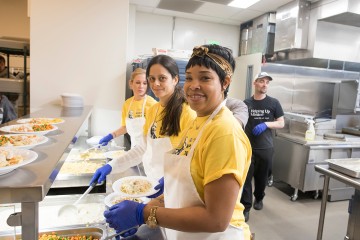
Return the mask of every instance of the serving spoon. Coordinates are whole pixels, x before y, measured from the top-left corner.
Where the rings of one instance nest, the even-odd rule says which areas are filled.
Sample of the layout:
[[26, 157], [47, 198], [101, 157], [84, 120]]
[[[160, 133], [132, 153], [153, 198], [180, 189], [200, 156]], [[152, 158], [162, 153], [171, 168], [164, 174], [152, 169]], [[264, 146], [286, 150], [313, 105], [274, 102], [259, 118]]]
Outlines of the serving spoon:
[[136, 227], [129, 228], [118, 233], [113, 234], [104, 238], [101, 238], [101, 240], [108, 240], [112, 239], [117, 236], [121, 235], [132, 229], [138, 228], [138, 226], [134, 226]]
[[68, 204], [63, 206], [59, 209], [58, 214], [59, 217], [65, 214], [69, 214], [74, 215], [78, 213], [78, 208], [75, 206], [95, 187], [97, 182], [93, 182], [84, 193], [84, 194], [81, 195], [79, 199], [72, 204]]

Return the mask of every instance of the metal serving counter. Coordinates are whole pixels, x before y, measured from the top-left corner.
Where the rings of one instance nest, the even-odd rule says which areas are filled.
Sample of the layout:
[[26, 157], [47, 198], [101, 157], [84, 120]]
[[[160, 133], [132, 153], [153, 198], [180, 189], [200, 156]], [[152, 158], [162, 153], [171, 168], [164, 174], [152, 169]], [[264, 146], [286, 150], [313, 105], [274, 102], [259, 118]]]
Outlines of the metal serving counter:
[[324, 223], [328, 194], [330, 178], [335, 179], [349, 185], [355, 188], [355, 193], [350, 202], [349, 207], [349, 218], [348, 223], [347, 234], [344, 239], [347, 240], [360, 240], [360, 179], [354, 178], [341, 173], [337, 171], [331, 169], [327, 166], [323, 165], [316, 165], [315, 170], [325, 175], [323, 190], [323, 193], [320, 214], [317, 236], [317, 240], [321, 240], [322, 238]]
[[[110, 228], [105, 222], [103, 213], [106, 208], [104, 201], [106, 194], [90, 194], [83, 198], [81, 202], [77, 206], [78, 210], [78, 214], [69, 216], [68, 213], [57, 217], [60, 208], [65, 205], [74, 203], [81, 195], [76, 194], [74, 195], [68, 195], [46, 196], [44, 200], [39, 203], [39, 217], [40, 235], [53, 232], [60, 236], [75, 236], [79, 234], [87, 236], [92, 236], [98, 239], [102, 239], [107, 236], [111, 235], [115, 233], [114, 229]], [[14, 213], [20, 208], [20, 204], [16, 204], [12, 207], [7, 209], [2, 209], [0, 206], [0, 224], [1, 228], [0, 235], [0, 240], [6, 240], [21, 239], [19, 228], [14, 228], [7, 226], [6, 221], [7, 216]], [[144, 223], [138, 230], [136, 234], [126, 239], [141, 240], [161, 240], [165, 239], [162, 228], [150, 229]], [[123, 174], [134, 174], [132, 170], [130, 169]]]
[[[15, 222], [22, 226], [22, 240], [33, 240], [38, 239], [39, 226], [38, 225], [38, 218], [39, 202], [42, 201], [48, 192], [64, 161], [62, 157], [72, 140], [86, 120], [89, 121], [88, 127], [90, 126], [92, 106], [85, 106], [82, 108], [63, 108], [58, 105], [46, 105], [40, 110], [23, 117], [55, 117], [65, 119], [64, 123], [58, 125], [58, 130], [51, 132], [46, 135], [50, 140], [46, 143], [35, 147], [32, 149], [38, 153], [38, 159], [32, 163], [17, 169], [7, 174], [0, 176], [0, 203], [4, 204], [9, 203], [21, 203], [21, 213]], [[12, 121], [2, 126], [14, 124], [17, 121]]]
[[[303, 136], [298, 136], [294, 134], [284, 133], [278, 133], [274, 139], [274, 148], [275, 150], [273, 166], [273, 173], [274, 179], [282, 181], [290, 185], [294, 188], [294, 192], [291, 198], [292, 202], [296, 200], [298, 196], [298, 189], [304, 192], [309, 191], [315, 191], [314, 198], [318, 198], [318, 190], [322, 190], [323, 180], [323, 176], [314, 170], [315, 164], [322, 164], [327, 165], [326, 159], [353, 158], [360, 158], [360, 138], [355, 136], [346, 135], [348, 140], [344, 141], [332, 140], [326, 140], [319, 136], [313, 141], [305, 141]], [[355, 189], [347, 185], [336, 180], [332, 179], [330, 182], [329, 200], [332, 201], [350, 199]]]

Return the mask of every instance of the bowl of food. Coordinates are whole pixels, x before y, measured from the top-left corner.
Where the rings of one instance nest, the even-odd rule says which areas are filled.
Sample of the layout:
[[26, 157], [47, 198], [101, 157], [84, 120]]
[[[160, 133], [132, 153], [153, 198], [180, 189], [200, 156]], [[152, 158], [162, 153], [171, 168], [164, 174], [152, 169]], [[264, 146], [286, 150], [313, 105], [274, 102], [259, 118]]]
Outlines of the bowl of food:
[[104, 202], [107, 207], [110, 207], [123, 201], [127, 200], [134, 201], [140, 203], [146, 203], [150, 200], [149, 199], [145, 197], [137, 198], [129, 197], [125, 197], [118, 193], [114, 192], [112, 193], [111, 193], [105, 197]]

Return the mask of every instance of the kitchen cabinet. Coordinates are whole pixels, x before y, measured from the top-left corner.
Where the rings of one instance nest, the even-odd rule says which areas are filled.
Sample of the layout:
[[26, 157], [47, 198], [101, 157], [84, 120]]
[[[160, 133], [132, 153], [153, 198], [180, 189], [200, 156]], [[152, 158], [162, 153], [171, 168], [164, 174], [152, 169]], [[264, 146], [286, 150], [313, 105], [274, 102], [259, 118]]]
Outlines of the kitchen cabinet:
[[[327, 165], [326, 159], [351, 158], [356, 158], [360, 157], [360, 137], [347, 135], [353, 140], [349, 141], [326, 140], [321, 138], [314, 141], [305, 141], [303, 136], [286, 133], [277, 133], [274, 139], [274, 147], [275, 151], [273, 163], [273, 173], [274, 179], [282, 181], [294, 188], [294, 192], [290, 199], [293, 201], [297, 200], [298, 196], [298, 190], [304, 192], [311, 191], [315, 191], [314, 198], [318, 198], [318, 191], [322, 189], [324, 179], [323, 175], [315, 171], [314, 165]], [[329, 201], [333, 201], [350, 199], [354, 192], [354, 188], [336, 180], [332, 179], [330, 182], [329, 193]]]

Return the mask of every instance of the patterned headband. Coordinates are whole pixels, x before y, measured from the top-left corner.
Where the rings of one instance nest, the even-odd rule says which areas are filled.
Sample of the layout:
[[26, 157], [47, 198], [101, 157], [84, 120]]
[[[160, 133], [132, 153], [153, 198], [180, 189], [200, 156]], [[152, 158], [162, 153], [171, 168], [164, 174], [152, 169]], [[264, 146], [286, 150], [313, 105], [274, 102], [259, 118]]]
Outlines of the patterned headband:
[[227, 61], [222, 57], [218, 55], [213, 53], [209, 53], [209, 49], [206, 47], [200, 46], [198, 46], [193, 48], [193, 52], [191, 56], [191, 58], [195, 56], [202, 57], [207, 56], [215, 62], [225, 73], [231, 77], [233, 74], [233, 72], [232, 67], [228, 61]]

